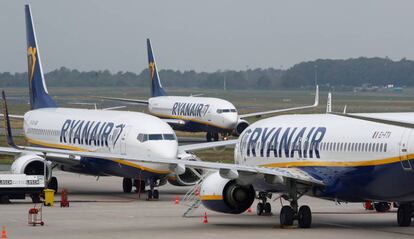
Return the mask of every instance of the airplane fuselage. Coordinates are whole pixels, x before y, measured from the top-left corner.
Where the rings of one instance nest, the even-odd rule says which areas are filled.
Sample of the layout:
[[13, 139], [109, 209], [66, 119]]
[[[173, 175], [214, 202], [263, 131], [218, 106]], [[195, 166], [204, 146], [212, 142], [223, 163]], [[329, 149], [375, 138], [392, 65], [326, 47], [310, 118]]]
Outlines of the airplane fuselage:
[[[44, 108], [27, 112], [24, 116], [24, 131], [27, 141], [33, 145], [63, 149], [117, 154], [142, 158], [176, 158], [178, 145], [174, 132], [168, 124], [153, 116], [141, 113], [104, 110], [73, 109], [67, 108]], [[143, 173], [142, 178], [148, 174], [164, 176], [170, 172], [167, 166], [161, 164], [143, 163], [139, 164], [122, 160], [116, 161], [94, 158], [80, 158], [81, 165], [61, 165], [61, 169], [69, 171], [77, 171], [97, 175], [111, 175], [134, 178]]]
[[148, 108], [151, 114], [163, 118], [184, 120], [185, 124], [182, 125], [178, 124], [173, 126], [174, 129], [182, 131], [195, 132], [206, 132], [231, 133], [234, 129], [238, 121], [238, 114], [234, 105], [227, 101], [218, 98], [198, 97], [170, 96], [159, 96], [150, 98], [149, 101]]
[[[414, 201], [414, 139], [412, 135], [412, 129], [327, 114], [314, 114], [312, 115], [284, 115], [261, 120], [249, 126], [241, 135], [235, 149], [235, 162], [247, 165], [258, 165], [268, 167], [292, 167], [301, 169], [314, 177], [323, 181], [327, 185], [324, 189], [308, 192], [315, 196], [336, 200], [349, 201], [363, 201], [367, 200], [382, 201]], [[364, 114], [374, 117], [414, 122], [414, 113], [388, 113], [386, 114]], [[254, 183], [256, 189], [270, 191], [277, 191], [282, 190], [272, 185], [268, 184], [261, 179]]]

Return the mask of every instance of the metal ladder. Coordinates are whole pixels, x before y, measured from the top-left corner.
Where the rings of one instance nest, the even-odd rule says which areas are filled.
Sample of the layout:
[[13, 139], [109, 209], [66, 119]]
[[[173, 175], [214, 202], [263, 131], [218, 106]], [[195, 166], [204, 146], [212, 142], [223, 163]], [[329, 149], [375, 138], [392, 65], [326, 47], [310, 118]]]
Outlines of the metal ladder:
[[188, 207], [187, 209], [182, 216], [185, 217], [189, 216], [189, 214], [195, 211], [201, 204], [201, 200], [198, 194], [197, 196], [195, 191], [200, 190], [201, 183], [202, 183], [204, 178], [209, 174], [207, 173], [206, 173], [201, 176], [199, 181], [191, 188], [187, 192], [184, 197], [181, 204]]

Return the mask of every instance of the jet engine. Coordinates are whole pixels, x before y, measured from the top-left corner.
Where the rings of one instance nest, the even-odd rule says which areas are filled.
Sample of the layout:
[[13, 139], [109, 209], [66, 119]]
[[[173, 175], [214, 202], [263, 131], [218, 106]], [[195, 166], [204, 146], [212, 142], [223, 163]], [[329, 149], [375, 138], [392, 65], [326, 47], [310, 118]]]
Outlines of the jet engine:
[[235, 136], [239, 136], [249, 125], [249, 122], [245, 120], [241, 119], [239, 119], [233, 132], [234, 137]]
[[11, 166], [11, 172], [14, 174], [40, 175], [44, 175], [45, 164], [46, 162], [46, 180], [49, 180], [51, 177], [51, 172], [52, 172], [50, 163], [40, 156], [33, 154], [23, 154], [25, 155], [20, 155], [13, 163]]
[[[190, 186], [194, 185], [200, 180], [200, 176], [201, 176], [205, 173], [200, 169], [196, 169], [186, 168], [184, 173], [179, 175], [175, 173], [168, 176], [167, 179], [170, 184], [177, 186]], [[182, 160], [195, 161], [201, 161], [200, 159], [193, 154], [186, 153], [182, 153], [178, 155], [178, 158]]]
[[200, 196], [203, 204], [205, 207], [211, 210], [224, 213], [239, 214], [245, 211], [252, 205], [255, 198], [255, 191], [252, 185], [243, 185], [236, 182], [238, 181], [222, 178], [218, 171], [216, 173], [209, 175], [203, 182], [201, 186]]

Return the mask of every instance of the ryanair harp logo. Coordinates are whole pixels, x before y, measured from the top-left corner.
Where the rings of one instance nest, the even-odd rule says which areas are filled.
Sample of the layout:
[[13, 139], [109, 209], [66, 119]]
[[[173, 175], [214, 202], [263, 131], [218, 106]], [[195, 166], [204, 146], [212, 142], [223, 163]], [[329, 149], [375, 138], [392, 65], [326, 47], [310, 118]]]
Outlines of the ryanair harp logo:
[[149, 68], [151, 80], [155, 79], [154, 78], [155, 68], [155, 64], [154, 62], [150, 62], [149, 64]]
[[36, 48], [32, 47], [29, 47], [27, 51], [28, 63], [29, 70], [28, 68], [29, 81], [33, 81], [32, 80], [34, 76], [35, 67], [37, 56], [36, 57], [37, 52]]

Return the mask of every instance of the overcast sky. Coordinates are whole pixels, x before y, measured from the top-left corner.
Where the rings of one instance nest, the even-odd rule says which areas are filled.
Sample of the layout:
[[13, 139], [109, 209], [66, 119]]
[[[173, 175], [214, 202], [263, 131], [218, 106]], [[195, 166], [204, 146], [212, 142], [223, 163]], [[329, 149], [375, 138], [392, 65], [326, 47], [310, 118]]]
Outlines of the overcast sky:
[[261, 67], [288, 68], [299, 62], [323, 58], [343, 59], [364, 56], [389, 57], [395, 61], [405, 57], [414, 60], [414, 1], [368, 0], [348, 0], [344, 1], [324, 0], [283, 0], [256, 1], [246, 0], [211, 0], [207, 1], [187, 0], [164, 1], [110, 0], [44, 0], [28, 1], [15, 0], [0, 2], [0, 71], [21, 72], [26, 71], [24, 4], [28, 2], [31, 4], [43, 66], [46, 72], [63, 66], [74, 69], [85, 70], [99, 70], [108, 69], [113, 72], [126, 71], [141, 72], [147, 65], [145, 38], [151, 38], [159, 69], [210, 71], [231, 69], [236, 70]]

